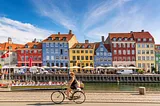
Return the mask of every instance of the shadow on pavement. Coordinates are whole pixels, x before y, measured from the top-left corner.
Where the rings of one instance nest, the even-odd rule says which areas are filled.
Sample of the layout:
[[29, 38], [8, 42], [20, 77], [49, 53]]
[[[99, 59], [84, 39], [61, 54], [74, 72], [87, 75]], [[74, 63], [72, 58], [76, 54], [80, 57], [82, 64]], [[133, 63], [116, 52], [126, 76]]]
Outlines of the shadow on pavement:
[[26, 105], [35, 106], [40, 106], [53, 105], [63, 105], [67, 104], [71, 105], [76, 103], [63, 102], [62, 104], [58, 104], [50, 103], [36, 103], [28, 104]]

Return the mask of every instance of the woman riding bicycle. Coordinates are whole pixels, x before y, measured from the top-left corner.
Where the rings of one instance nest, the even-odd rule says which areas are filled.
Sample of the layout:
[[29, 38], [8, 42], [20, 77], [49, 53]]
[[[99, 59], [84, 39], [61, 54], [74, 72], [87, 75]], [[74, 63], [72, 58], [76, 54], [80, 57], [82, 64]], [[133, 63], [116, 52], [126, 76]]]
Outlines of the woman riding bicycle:
[[70, 72], [70, 81], [68, 82], [67, 93], [67, 97], [68, 99], [72, 99], [73, 98], [69, 97], [69, 93], [74, 89], [78, 89], [76, 88], [80, 87], [80, 85], [76, 78], [75, 73], [74, 72]]

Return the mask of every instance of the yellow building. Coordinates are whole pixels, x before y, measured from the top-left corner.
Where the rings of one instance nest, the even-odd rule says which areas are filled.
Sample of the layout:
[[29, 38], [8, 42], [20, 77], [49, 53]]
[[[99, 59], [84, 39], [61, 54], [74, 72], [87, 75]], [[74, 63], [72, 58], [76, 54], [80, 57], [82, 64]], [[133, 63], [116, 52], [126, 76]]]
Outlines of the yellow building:
[[148, 32], [144, 32], [144, 30], [140, 31], [142, 32], [133, 32], [133, 35], [136, 42], [136, 65], [137, 67], [145, 70], [145, 72], [152, 72], [154, 70], [155, 66], [155, 51], [154, 53], [155, 48], [155, 44], [154, 39], [150, 33]]
[[81, 67], [76, 69], [70, 68], [70, 71], [74, 71], [79, 72], [83, 70], [88, 70], [88, 71], [92, 69], [82, 69], [87, 66], [94, 67], [94, 52], [95, 44], [93, 43], [89, 43], [89, 41], [87, 40], [85, 40], [85, 43], [76, 43], [71, 47], [69, 51], [70, 63], [70, 67], [76, 66]]

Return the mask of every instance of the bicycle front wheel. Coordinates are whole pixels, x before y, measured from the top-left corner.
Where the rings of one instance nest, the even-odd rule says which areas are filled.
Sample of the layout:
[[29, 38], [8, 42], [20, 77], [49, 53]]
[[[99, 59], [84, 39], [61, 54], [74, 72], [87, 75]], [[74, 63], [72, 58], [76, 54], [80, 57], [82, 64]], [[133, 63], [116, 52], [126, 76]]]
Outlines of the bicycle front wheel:
[[81, 104], [85, 102], [86, 98], [85, 94], [81, 91], [78, 91], [74, 92], [72, 96], [73, 100], [76, 104]]
[[56, 91], [51, 94], [51, 98], [52, 102], [54, 102], [56, 104], [60, 104], [64, 101], [65, 97], [63, 93], [64, 92], [58, 91]]

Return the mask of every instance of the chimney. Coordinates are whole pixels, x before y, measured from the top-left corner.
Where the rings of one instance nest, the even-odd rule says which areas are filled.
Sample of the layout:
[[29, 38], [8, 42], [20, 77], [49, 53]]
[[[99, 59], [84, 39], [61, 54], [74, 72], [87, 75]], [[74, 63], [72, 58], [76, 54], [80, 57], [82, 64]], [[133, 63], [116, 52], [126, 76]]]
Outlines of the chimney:
[[85, 40], [85, 43], [89, 43], [89, 40]]
[[72, 30], [69, 30], [69, 34], [72, 34]]
[[144, 32], [144, 30], [141, 30], [141, 32]]
[[36, 38], [32, 41], [35, 43], [36, 42]]
[[133, 33], [133, 31], [130, 31], [130, 33]]
[[101, 36], [102, 41], [104, 44], [104, 36]]
[[60, 32], [58, 32], [58, 35], [60, 35]]
[[12, 44], [12, 38], [10, 37], [8, 37], [8, 43], [11, 44]]

